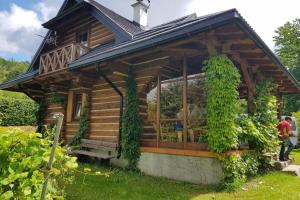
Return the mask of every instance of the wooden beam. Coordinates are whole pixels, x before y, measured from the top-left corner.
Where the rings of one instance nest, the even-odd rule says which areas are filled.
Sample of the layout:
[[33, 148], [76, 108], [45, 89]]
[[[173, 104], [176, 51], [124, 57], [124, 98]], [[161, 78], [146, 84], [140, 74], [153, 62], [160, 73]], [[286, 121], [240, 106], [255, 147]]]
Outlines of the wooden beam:
[[73, 101], [74, 95], [74, 91], [72, 90], [71, 89], [68, 93], [68, 98], [67, 107], [67, 111], [66, 122], [70, 122], [72, 121], [73, 113], [73, 103], [74, 99]]
[[255, 89], [255, 85], [252, 78], [250, 76], [248, 71], [248, 67], [250, 66], [248, 62], [247, 61], [247, 60], [241, 58], [239, 54], [238, 53], [234, 53], [233, 55], [232, 53], [232, 58], [238, 62], [240, 64], [243, 75], [243, 79], [244, 78], [246, 83], [250, 90], [253, 94], [254, 96], [256, 92]]
[[184, 148], [186, 147], [187, 141], [187, 60], [188, 59], [184, 58], [183, 63], [183, 136]]

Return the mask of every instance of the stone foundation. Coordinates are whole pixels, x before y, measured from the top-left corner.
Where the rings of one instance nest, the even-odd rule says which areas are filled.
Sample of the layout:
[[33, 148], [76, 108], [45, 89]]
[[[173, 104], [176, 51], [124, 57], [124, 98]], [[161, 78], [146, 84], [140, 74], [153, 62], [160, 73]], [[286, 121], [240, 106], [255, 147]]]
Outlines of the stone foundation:
[[[138, 167], [145, 174], [153, 176], [164, 177], [175, 180], [193, 183], [200, 184], [219, 184], [221, 180], [222, 176], [222, 168], [220, 162], [215, 158], [197, 157], [181, 155], [171, 155], [167, 154], [142, 152]], [[126, 166], [126, 161], [123, 159], [112, 159], [110, 164], [117, 166], [122, 167]]]

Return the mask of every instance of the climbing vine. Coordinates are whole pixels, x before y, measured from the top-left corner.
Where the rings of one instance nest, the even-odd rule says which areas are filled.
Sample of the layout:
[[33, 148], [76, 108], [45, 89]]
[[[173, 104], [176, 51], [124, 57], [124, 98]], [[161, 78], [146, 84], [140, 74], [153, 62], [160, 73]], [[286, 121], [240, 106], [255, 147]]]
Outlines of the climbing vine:
[[205, 70], [207, 78], [207, 114], [208, 136], [208, 140], [209, 146], [211, 150], [217, 153], [221, 153], [231, 149], [237, 144], [238, 138], [236, 120], [238, 114], [239, 98], [239, 94], [237, 90], [240, 82], [240, 75], [238, 70], [227, 56], [223, 55], [216, 55], [208, 60], [206, 63]]
[[87, 105], [84, 105], [82, 109], [82, 111], [80, 115], [80, 124], [79, 129], [72, 141], [71, 144], [71, 145], [75, 146], [79, 146], [81, 142], [81, 139], [85, 138], [86, 135], [88, 130], [88, 110]]
[[128, 78], [126, 83], [127, 89], [125, 97], [125, 108], [122, 120], [122, 151], [124, 158], [128, 160], [128, 167], [131, 169], [136, 169], [138, 161], [140, 157], [140, 153], [139, 149], [140, 143], [140, 139], [143, 129], [143, 121], [139, 115], [139, 102], [137, 94], [137, 87], [134, 75], [131, 70], [128, 75]]

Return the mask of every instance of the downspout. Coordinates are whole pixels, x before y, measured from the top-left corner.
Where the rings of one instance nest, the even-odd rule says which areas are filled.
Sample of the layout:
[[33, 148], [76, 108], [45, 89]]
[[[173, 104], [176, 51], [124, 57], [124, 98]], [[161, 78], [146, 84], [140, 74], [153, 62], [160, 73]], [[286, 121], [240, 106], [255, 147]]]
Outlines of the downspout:
[[119, 128], [118, 145], [118, 150], [117, 159], [119, 159], [121, 155], [121, 141], [122, 125], [123, 107], [123, 100], [124, 98], [122, 93], [114, 83], [102, 72], [100, 68], [100, 64], [98, 63], [96, 67], [97, 74], [105, 80], [115, 91], [116, 92], [117, 92], [120, 97], [120, 105]]

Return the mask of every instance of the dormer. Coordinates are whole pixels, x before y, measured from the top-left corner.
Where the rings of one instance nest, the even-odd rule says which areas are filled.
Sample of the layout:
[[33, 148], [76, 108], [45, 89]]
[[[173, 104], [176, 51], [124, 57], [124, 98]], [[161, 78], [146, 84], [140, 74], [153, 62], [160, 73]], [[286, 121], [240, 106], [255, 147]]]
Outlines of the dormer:
[[44, 28], [48, 29], [49, 31], [35, 58], [36, 60], [32, 63], [31, 70], [39, 70], [39, 75], [55, 72], [59, 70], [65, 69], [68, 64], [85, 54], [94, 48], [104, 46], [108, 44], [116, 44], [131, 40], [135, 34], [142, 31], [141, 27], [101, 5], [97, 2], [92, 0], [66, 0], [57, 15], [57, 16], [42, 24]]

